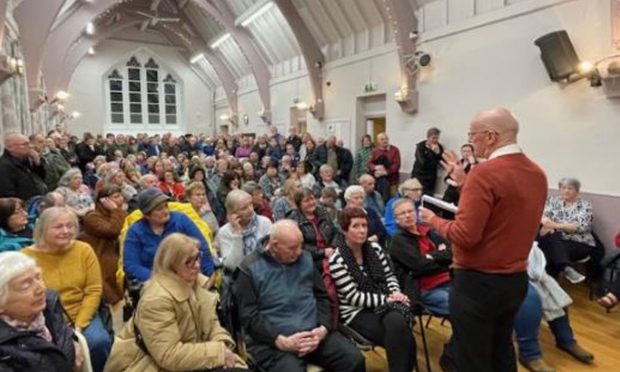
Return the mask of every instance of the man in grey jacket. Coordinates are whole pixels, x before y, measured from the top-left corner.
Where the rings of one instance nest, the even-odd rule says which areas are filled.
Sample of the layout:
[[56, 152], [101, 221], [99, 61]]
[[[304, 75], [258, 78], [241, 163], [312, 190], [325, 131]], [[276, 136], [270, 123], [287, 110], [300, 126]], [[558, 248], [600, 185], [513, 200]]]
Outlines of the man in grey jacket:
[[296, 224], [290, 220], [280, 220], [273, 225], [270, 237], [265, 248], [256, 251], [245, 258], [240, 267], [239, 275], [235, 283], [235, 294], [242, 324], [248, 335], [248, 350], [256, 362], [268, 371], [305, 372], [307, 364], [311, 363], [332, 371], [365, 371], [364, 356], [338, 332], [333, 331], [328, 296], [319, 272], [315, 269], [312, 258], [308, 252], [302, 251], [302, 235]]

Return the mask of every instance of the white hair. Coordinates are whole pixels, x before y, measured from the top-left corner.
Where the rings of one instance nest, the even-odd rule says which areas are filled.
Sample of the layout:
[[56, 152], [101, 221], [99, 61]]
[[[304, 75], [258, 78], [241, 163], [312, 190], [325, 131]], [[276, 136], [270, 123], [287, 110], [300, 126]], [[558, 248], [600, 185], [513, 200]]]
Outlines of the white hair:
[[352, 185], [348, 187], [347, 187], [345, 191], [344, 196], [345, 201], [347, 201], [351, 199], [354, 195], [358, 194], [365, 195], [365, 192], [362, 186], [358, 185]]
[[8, 284], [9, 282], [29, 269], [37, 267], [36, 262], [34, 259], [20, 252], [14, 251], [10, 251], [6, 252], [0, 253], [0, 306], [5, 304], [8, 292]]

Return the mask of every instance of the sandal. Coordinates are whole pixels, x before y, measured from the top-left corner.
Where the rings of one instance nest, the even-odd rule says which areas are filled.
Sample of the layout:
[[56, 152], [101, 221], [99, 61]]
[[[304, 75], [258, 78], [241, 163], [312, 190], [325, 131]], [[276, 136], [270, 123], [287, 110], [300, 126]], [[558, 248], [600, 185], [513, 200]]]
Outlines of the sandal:
[[618, 304], [618, 300], [615, 295], [611, 294], [613, 293], [609, 293], [604, 296], [597, 299], [596, 302], [601, 306], [607, 309], [611, 309], [617, 305]]

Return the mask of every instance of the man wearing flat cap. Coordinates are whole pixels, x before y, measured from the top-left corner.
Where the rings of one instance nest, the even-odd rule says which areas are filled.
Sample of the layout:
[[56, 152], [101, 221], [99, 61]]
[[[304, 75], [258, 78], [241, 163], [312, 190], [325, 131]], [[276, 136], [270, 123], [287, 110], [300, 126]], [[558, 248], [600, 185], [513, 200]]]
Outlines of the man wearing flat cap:
[[198, 228], [190, 218], [180, 212], [170, 211], [167, 204], [169, 198], [157, 188], [152, 187], [144, 190], [138, 194], [137, 201], [138, 207], [144, 216], [131, 226], [128, 231], [124, 243], [123, 267], [128, 279], [143, 282], [149, 279], [155, 255], [160, 242], [167, 236], [173, 233], [182, 233], [200, 241], [201, 265], [201, 270], [204, 275], [211, 276], [214, 270], [214, 266], [208, 243]]

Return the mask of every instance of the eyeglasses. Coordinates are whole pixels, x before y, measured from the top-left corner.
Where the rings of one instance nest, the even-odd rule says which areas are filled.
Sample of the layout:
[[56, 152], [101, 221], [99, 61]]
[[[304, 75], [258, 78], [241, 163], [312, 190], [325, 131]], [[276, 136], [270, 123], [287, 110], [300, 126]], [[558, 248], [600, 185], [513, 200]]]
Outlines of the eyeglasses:
[[495, 131], [490, 129], [485, 129], [487, 130], [475, 131], [471, 131], [467, 133], [469, 139], [471, 139], [477, 134], [483, 133], [487, 133], [487, 132], [495, 134], [499, 134], [499, 133]]
[[196, 263], [197, 262], [201, 260], [202, 255], [199, 251], [198, 253], [192, 256], [188, 257], [185, 261], [185, 266], [189, 268], [193, 267]]
[[408, 210], [395, 214], [396, 217], [403, 217], [409, 215], [413, 215], [415, 214], [415, 210]]

